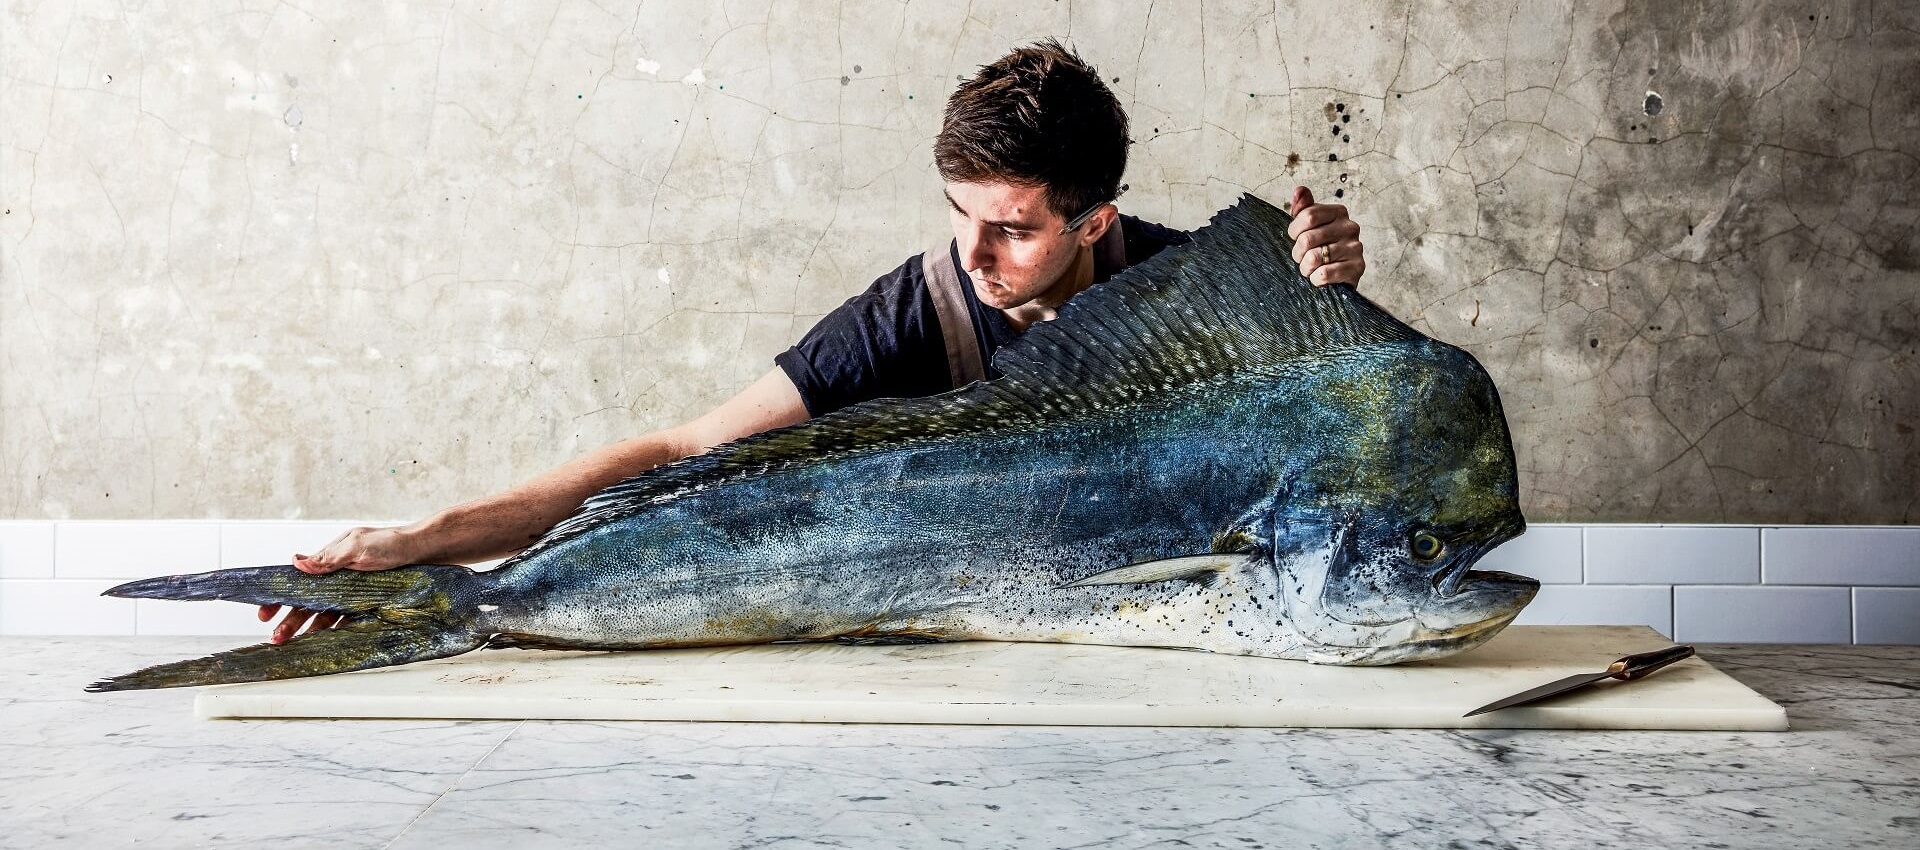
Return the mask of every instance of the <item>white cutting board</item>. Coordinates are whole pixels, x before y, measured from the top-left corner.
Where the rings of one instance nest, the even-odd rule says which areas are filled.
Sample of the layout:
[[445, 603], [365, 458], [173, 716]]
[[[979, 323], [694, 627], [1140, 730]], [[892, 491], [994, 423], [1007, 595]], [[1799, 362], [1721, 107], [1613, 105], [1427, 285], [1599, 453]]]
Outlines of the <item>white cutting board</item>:
[[1619, 656], [1661, 648], [1671, 643], [1645, 626], [1514, 626], [1479, 649], [1445, 660], [1384, 667], [1341, 667], [1173, 650], [1055, 644], [976, 642], [898, 646], [782, 645], [608, 653], [496, 650], [377, 671], [209, 688], [196, 697], [200, 717], [461, 718], [1145, 726], [1464, 728], [1486, 727], [1775, 731], [1787, 729], [1785, 710], [1696, 657], [1634, 682], [1611, 681], [1546, 703], [1462, 719], [1467, 710], [1574, 673], [1599, 671]]

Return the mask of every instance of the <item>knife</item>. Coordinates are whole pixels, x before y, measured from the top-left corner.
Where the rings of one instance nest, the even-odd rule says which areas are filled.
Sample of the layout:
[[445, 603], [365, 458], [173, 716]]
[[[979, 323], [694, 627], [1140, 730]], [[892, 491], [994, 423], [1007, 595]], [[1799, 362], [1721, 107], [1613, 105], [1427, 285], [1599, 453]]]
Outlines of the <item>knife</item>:
[[1677, 645], [1660, 650], [1626, 656], [1612, 663], [1603, 672], [1570, 676], [1514, 695], [1475, 709], [1462, 717], [1470, 717], [1510, 707], [1531, 703], [1588, 686], [1605, 679], [1633, 680], [1642, 678], [1661, 668], [1693, 656], [1695, 651], [1692, 645]]

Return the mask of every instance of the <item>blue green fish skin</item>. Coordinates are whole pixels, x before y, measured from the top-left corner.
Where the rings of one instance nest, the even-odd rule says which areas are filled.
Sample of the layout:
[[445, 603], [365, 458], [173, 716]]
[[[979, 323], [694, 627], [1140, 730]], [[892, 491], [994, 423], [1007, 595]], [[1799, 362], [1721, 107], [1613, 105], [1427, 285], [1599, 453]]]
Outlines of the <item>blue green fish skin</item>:
[[[1502, 573], [1465, 572], [1482, 553], [1522, 531], [1512, 451], [1494, 387], [1476, 361], [1459, 349], [1425, 339], [1370, 348], [1096, 418], [909, 444], [892, 450], [782, 470], [686, 494], [569, 540], [486, 577], [498, 607], [482, 617], [480, 628], [571, 644], [636, 648], [886, 636], [1163, 646], [1340, 664], [1387, 664], [1453, 654], [1491, 638], [1533, 597], [1538, 582]], [[1237, 557], [1214, 580], [1067, 588], [1075, 580], [1128, 564], [1206, 554], [1220, 548]], [[1414, 557], [1408, 540], [1423, 530], [1444, 539], [1447, 551], [1430, 562]], [[1463, 573], [1457, 586], [1441, 588], [1450, 573]]]

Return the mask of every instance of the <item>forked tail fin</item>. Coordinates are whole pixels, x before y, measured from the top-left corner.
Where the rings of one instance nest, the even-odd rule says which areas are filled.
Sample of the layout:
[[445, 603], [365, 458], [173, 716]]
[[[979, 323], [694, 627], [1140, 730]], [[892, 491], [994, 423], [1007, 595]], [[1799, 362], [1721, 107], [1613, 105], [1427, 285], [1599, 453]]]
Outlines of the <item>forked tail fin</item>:
[[354, 618], [336, 628], [299, 636], [282, 645], [260, 644], [193, 660], [160, 665], [91, 684], [85, 690], [98, 692], [273, 680], [369, 669], [457, 655], [481, 646], [489, 636], [474, 629], [475, 598], [480, 584], [472, 570], [456, 566], [423, 566], [376, 572], [339, 572], [315, 577], [284, 565], [146, 579], [111, 588], [104, 595], [131, 598], [186, 600], [226, 600], [255, 604], [281, 604], [348, 615]]

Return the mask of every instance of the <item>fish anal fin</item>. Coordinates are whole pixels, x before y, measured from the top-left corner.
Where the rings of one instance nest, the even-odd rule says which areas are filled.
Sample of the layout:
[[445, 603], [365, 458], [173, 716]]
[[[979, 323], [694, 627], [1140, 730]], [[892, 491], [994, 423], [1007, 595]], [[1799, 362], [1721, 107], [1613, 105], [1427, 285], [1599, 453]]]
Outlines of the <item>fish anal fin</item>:
[[1210, 586], [1219, 574], [1235, 567], [1244, 560], [1244, 556], [1233, 553], [1209, 553], [1211, 554], [1164, 559], [1139, 563], [1101, 572], [1066, 585], [1061, 589], [1095, 586], [1143, 584], [1182, 580]]
[[916, 645], [945, 642], [946, 639], [934, 635], [910, 634], [860, 635], [843, 635], [835, 637], [833, 641], [841, 645], [856, 646], [873, 646]]
[[623, 645], [583, 641], [576, 641], [523, 633], [500, 633], [492, 636], [482, 648], [489, 649], [515, 649], [581, 651], [615, 651], [650, 648], [643, 644]]

